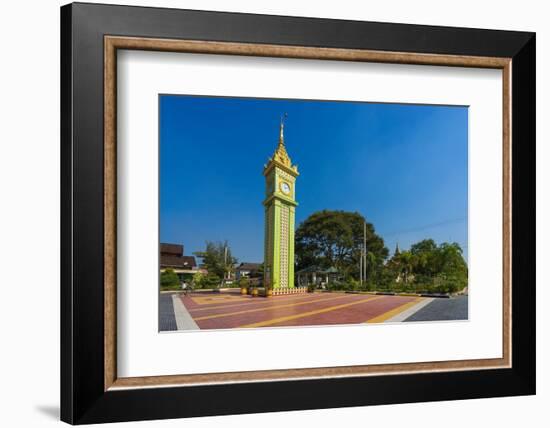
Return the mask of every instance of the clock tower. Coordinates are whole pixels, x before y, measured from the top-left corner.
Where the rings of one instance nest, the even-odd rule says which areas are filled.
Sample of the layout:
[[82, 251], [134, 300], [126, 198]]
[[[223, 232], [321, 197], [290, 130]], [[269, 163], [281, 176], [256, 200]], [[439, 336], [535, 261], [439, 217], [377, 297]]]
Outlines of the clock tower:
[[265, 178], [266, 187], [264, 204], [265, 210], [264, 270], [264, 280], [266, 287], [275, 288], [294, 288], [294, 265], [295, 209], [298, 204], [295, 200], [295, 179], [299, 175], [297, 165], [293, 165], [285, 147], [284, 134], [284, 118], [281, 118], [279, 142], [273, 155], [264, 166], [263, 174]]

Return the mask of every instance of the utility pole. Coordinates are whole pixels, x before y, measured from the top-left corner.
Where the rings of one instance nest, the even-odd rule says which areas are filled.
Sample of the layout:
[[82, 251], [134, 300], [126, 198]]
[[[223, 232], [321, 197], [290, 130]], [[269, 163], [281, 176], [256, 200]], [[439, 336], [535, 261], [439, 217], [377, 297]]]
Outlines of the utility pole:
[[360, 285], [362, 288], [363, 282], [363, 250], [361, 249], [359, 265], [360, 275]]
[[365, 280], [366, 283], [367, 271], [367, 257], [366, 238], [366, 221], [364, 222], [363, 235], [363, 255], [364, 259], [363, 266], [364, 270], [363, 277]]
[[224, 277], [225, 279], [229, 279], [229, 272], [227, 266], [227, 259], [228, 251], [227, 244], [224, 248]]

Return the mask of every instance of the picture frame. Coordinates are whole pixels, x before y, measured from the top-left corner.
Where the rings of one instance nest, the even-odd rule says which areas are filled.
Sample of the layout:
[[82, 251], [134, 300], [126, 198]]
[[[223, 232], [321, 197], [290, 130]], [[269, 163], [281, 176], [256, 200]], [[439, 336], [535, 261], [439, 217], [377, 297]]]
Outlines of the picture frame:
[[[385, 404], [535, 394], [535, 37], [533, 33], [213, 12], [75, 3], [61, 7], [61, 409], [61, 420], [76, 424]], [[117, 50], [134, 50], [402, 64], [455, 66], [503, 70], [503, 292], [503, 358], [396, 364], [295, 369], [128, 378], [118, 378], [116, 367], [117, 336], [116, 272], [117, 267], [116, 216]]]

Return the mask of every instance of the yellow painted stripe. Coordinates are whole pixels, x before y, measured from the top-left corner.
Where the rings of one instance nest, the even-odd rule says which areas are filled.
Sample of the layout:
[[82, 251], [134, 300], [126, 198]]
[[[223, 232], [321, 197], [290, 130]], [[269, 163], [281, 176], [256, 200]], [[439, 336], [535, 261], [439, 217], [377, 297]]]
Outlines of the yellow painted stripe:
[[380, 323], [385, 321], [391, 318], [413, 306], [419, 303], [422, 298], [418, 298], [410, 302], [404, 304], [395, 308], [376, 317], [370, 319], [365, 322], [367, 323]]
[[[276, 303], [290, 301], [300, 301], [308, 299], [313, 302], [320, 300], [319, 297], [327, 297], [327, 295], [321, 296], [321, 294], [313, 295], [309, 294], [307, 295], [298, 295], [286, 297], [278, 297], [266, 298], [262, 297], [256, 298], [246, 298], [246, 301], [239, 303], [235, 303], [233, 301], [226, 303], [221, 302], [216, 304], [216, 306], [212, 306], [188, 309], [191, 312], [210, 310], [214, 309], [223, 308], [223, 309], [233, 307], [252, 305], [263, 304], [273, 304], [275, 299]], [[312, 299], [312, 297], [316, 297], [319, 299]]]
[[379, 296], [377, 297], [373, 297], [352, 302], [338, 305], [294, 315], [286, 316], [277, 318], [270, 320], [244, 325], [237, 327], [238, 328], [243, 328], [260, 327], [274, 324], [318, 314], [329, 312], [347, 307], [358, 304], [371, 302], [386, 297], [384, 296]]
[[350, 296], [348, 295], [325, 299], [317, 299], [313, 301], [309, 301], [282, 305], [271, 306], [263, 308], [259, 308], [227, 313], [222, 314], [218, 314], [194, 318], [195, 321], [224, 317], [242, 314], [255, 312], [276, 309], [304, 305], [312, 303], [329, 301], [333, 300], [342, 299]]
[[196, 296], [190, 298], [196, 303], [200, 305], [211, 304], [221, 303], [229, 301], [234, 301], [242, 298], [238, 296], [218, 296], [214, 297]]

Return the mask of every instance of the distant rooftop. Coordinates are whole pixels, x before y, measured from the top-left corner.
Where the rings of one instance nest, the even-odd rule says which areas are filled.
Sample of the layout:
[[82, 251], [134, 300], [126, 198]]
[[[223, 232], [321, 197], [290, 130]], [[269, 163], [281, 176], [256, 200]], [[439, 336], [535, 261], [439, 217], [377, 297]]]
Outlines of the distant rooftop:
[[160, 246], [160, 253], [166, 255], [183, 256], [184, 252], [184, 246], [180, 244], [165, 243], [161, 243]]
[[237, 268], [238, 270], [245, 271], [256, 271], [260, 269], [262, 264], [262, 263], [242, 262]]
[[161, 268], [191, 269], [195, 268], [197, 264], [194, 256], [184, 256], [184, 246], [180, 244], [164, 243], [160, 243], [160, 264]]

